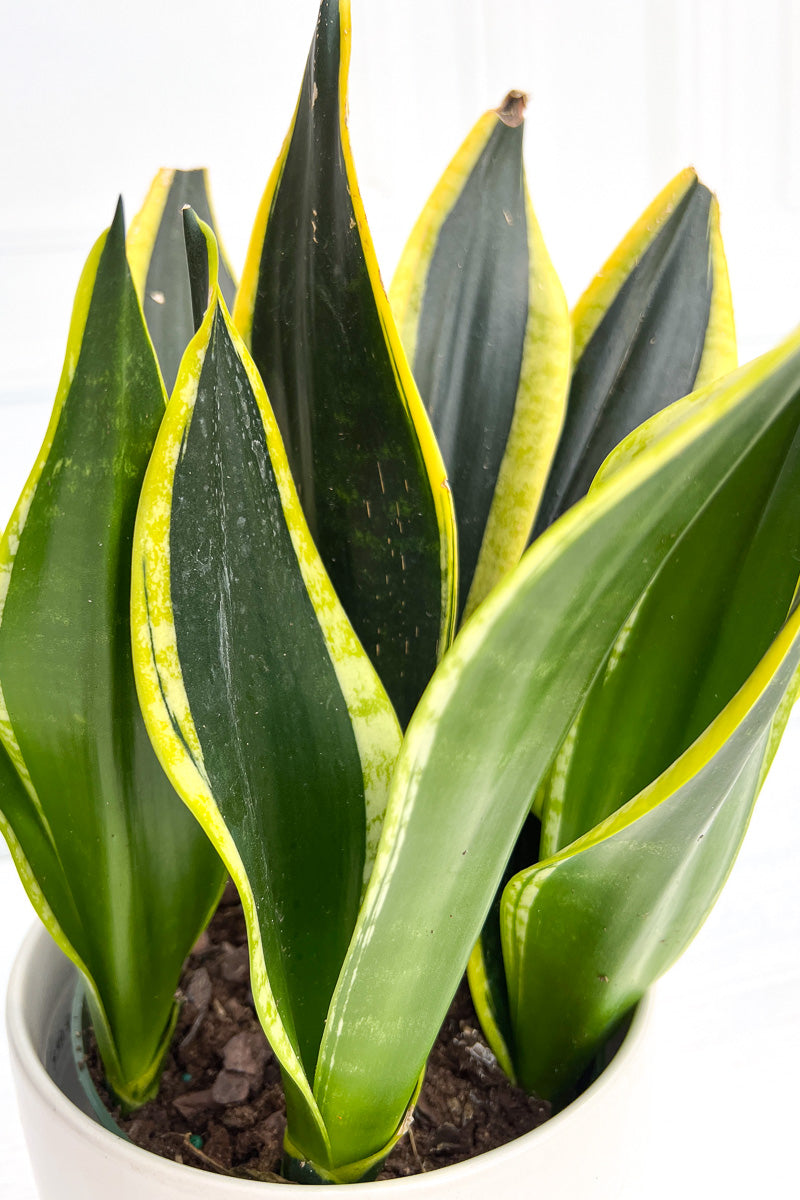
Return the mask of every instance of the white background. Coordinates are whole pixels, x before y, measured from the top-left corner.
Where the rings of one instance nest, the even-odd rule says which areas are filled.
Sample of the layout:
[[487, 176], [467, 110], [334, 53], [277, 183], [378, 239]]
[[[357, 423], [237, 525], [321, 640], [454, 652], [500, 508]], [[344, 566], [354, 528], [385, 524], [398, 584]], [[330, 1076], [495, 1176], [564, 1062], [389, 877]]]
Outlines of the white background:
[[[691, 161], [719, 196], [743, 361], [773, 345], [800, 320], [800, 8], [797, 0], [517, 0], [353, 0], [351, 131], [365, 204], [387, 283], [409, 228], [441, 170], [475, 119], [514, 86], [531, 93], [526, 148], [529, 183], [539, 220], [571, 303], [646, 203], [674, 173]], [[316, 0], [249, 0], [112, 3], [95, 0], [0, 2], [0, 521], [6, 520], [42, 435], [60, 369], [74, 287], [90, 244], [110, 221], [119, 191], [132, 217], [158, 167], [209, 165], [219, 224], [234, 266], [240, 268], [254, 211], [291, 115], [316, 14]], [[800, 721], [794, 719], [724, 897], [688, 954], [660, 985], [659, 1040], [653, 1056], [651, 1125], [631, 1133], [630, 1197], [796, 1195], [794, 1147], [800, 1108], [794, 1089], [800, 1066], [800, 905], [798, 901]], [[11, 1127], [0, 1126], [0, 1197], [31, 1200], [34, 1194], [13, 1109], [4, 1048], [0, 1050], [0, 1116], [11, 1115]], [[0, 988], [30, 914], [7, 859], [0, 856]]]

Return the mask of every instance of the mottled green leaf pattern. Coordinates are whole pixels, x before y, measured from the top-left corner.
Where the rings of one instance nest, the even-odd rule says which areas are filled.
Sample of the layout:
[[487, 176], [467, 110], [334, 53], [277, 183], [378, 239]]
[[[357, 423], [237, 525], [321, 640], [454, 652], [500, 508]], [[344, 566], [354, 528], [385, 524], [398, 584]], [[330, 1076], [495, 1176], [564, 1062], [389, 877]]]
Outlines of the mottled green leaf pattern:
[[30, 896], [57, 941], [87, 974], [94, 1023], [109, 1082], [126, 1104], [138, 1104], [153, 1092], [175, 1014], [174, 995], [183, 959], [212, 911], [222, 886], [222, 867], [202, 831], [174, 794], [154, 755], [138, 709], [131, 663], [129, 616], [131, 546], [139, 489], [164, 408], [164, 392], [126, 261], [121, 207], [111, 228], [94, 249], [81, 281], [61, 384], [44, 446], [2, 542], [2, 620], [0, 624], [1, 737], [20, 782], [6, 780], [0, 799], [7, 835]]
[[359, 196], [345, 122], [344, 99], [349, 57], [349, 5], [323, 1], [292, 127], [264, 198], [252, 239], [234, 315], [261, 374], [275, 412], [309, 526], [339, 596], [404, 725], [452, 635], [454, 600], [454, 536], [451, 498], [440, 457], [403, 352], [382, 286]]

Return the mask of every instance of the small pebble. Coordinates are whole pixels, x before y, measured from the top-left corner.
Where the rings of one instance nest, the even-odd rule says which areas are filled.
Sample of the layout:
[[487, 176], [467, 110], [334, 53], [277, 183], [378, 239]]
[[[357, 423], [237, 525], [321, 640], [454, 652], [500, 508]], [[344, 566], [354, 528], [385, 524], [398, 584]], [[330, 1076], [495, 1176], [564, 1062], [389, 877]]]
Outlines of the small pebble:
[[239, 1104], [246, 1100], [250, 1091], [250, 1080], [246, 1074], [225, 1069], [220, 1071], [211, 1089], [213, 1098], [217, 1104], [230, 1105]]
[[186, 990], [186, 1000], [198, 1008], [206, 1009], [211, 1001], [213, 991], [212, 984], [208, 971], [205, 967], [201, 967], [193, 972]]
[[193, 1041], [205, 1017], [212, 999], [213, 991], [211, 979], [205, 967], [201, 967], [194, 972], [186, 987], [185, 996], [187, 1003], [196, 1008], [197, 1014], [191, 1027], [180, 1043], [181, 1047], [185, 1048]]
[[240, 983], [248, 979], [249, 975], [249, 960], [248, 949], [246, 945], [236, 947], [227, 945], [221, 964], [221, 972], [224, 979], [229, 982]]
[[223, 1061], [225, 1069], [236, 1072], [241, 1072], [250, 1076], [259, 1077], [262, 1073], [265, 1065], [270, 1054], [270, 1050], [265, 1038], [260, 1032], [239, 1032], [228, 1040], [223, 1051]]
[[173, 1100], [173, 1105], [186, 1120], [193, 1120], [198, 1113], [213, 1106], [215, 1102], [210, 1088], [198, 1092], [188, 1093]]

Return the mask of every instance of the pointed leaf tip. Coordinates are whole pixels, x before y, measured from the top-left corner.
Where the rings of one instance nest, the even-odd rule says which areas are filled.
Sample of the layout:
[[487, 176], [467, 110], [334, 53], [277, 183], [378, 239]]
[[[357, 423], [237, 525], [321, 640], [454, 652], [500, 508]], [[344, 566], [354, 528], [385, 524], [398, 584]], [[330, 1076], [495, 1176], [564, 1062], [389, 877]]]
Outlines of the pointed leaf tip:
[[194, 327], [196, 333], [201, 325], [208, 305], [210, 280], [208, 244], [204, 227], [191, 205], [183, 205], [182, 213]]
[[573, 309], [573, 370], [565, 422], [534, 527], [532, 541], [585, 493], [606, 457], [630, 433], [673, 403], [732, 368], [735, 362], [732, 312], [724, 255], [714, 214], [715, 198], [690, 167], [679, 173], [655, 198], [603, 266]]
[[502, 122], [512, 128], [519, 127], [524, 121], [528, 98], [526, 93], [516, 90], [512, 90], [507, 95], [497, 110], [497, 115]]
[[125, 256], [125, 227], [124, 206], [122, 196], [120, 195], [115, 206], [114, 215], [106, 234], [106, 246], [110, 244], [116, 246], [121, 254]]

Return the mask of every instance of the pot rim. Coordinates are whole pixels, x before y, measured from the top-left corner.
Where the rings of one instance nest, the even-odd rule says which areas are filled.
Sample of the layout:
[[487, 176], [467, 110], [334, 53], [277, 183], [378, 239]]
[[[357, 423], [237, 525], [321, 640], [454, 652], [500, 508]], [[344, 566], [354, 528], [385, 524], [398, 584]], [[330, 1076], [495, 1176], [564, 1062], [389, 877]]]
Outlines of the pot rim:
[[[165, 1159], [114, 1134], [83, 1113], [61, 1090], [48, 1073], [35, 1048], [27, 1022], [26, 995], [38, 956], [48, 941], [55, 946], [45, 928], [37, 921], [24, 939], [15, 959], [9, 979], [6, 1002], [6, 1024], [10, 1053], [45, 1105], [70, 1127], [76, 1139], [87, 1141], [104, 1157], [118, 1156], [143, 1173], [159, 1171], [166, 1180], [185, 1176], [187, 1170], [202, 1174], [194, 1167]], [[602, 1105], [603, 1095], [613, 1086], [631, 1058], [635, 1058], [652, 1023], [653, 993], [652, 987], [638, 1004], [622, 1043], [610, 1063], [578, 1098], [539, 1127], [501, 1146], [464, 1161], [423, 1174], [376, 1182], [337, 1185], [339, 1192], [358, 1192], [363, 1200], [379, 1195], [370, 1189], [378, 1188], [388, 1196], [388, 1189], [404, 1187], [410, 1192], [429, 1185], [432, 1178], [441, 1175], [455, 1185], [479, 1164], [488, 1171], [558, 1135], [565, 1123], [588, 1106]], [[286, 1183], [275, 1184], [203, 1172], [210, 1196], [222, 1184], [228, 1189], [234, 1185], [241, 1196], [265, 1197], [285, 1193]]]

